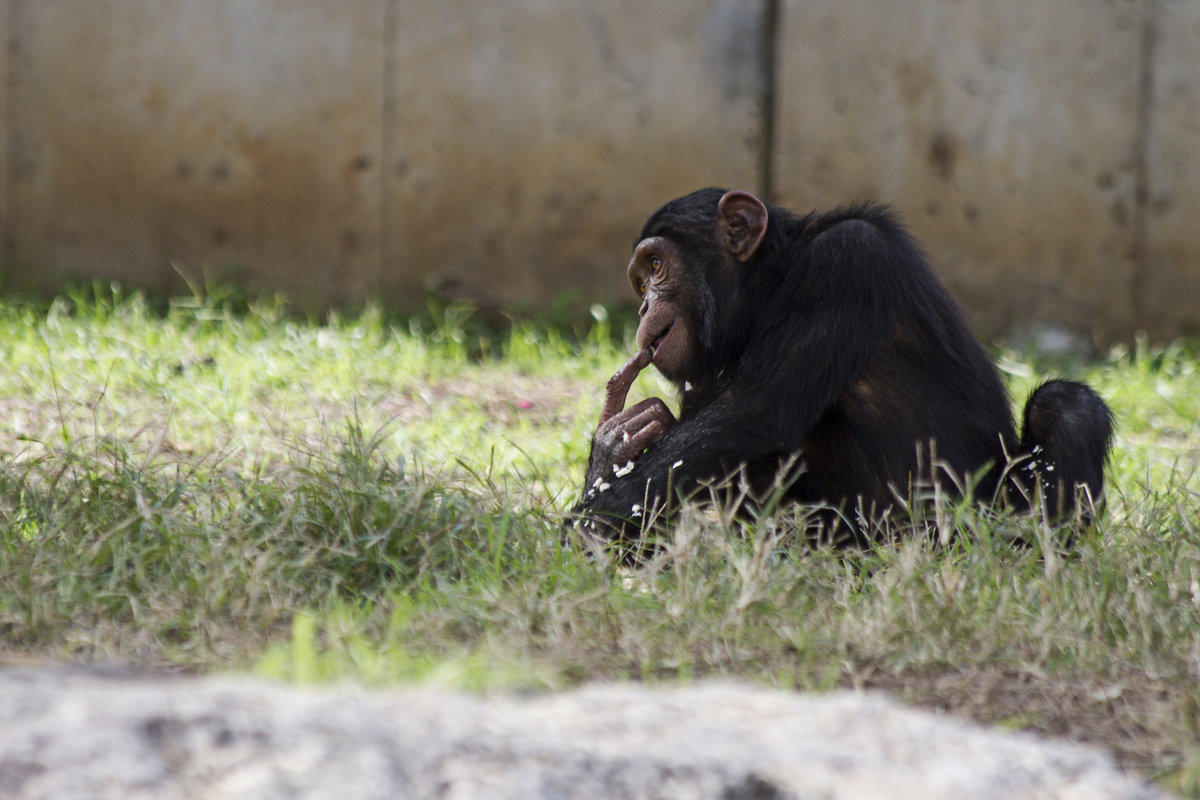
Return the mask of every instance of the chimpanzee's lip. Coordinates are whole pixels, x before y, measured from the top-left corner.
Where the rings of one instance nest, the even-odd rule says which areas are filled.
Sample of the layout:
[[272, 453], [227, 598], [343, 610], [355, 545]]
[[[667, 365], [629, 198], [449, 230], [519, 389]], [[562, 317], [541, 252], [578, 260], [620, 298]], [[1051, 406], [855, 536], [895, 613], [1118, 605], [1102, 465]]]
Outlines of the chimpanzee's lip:
[[677, 320], [672, 320], [670, 324], [650, 343], [649, 347], [652, 352], [657, 351], [658, 348], [670, 334]]

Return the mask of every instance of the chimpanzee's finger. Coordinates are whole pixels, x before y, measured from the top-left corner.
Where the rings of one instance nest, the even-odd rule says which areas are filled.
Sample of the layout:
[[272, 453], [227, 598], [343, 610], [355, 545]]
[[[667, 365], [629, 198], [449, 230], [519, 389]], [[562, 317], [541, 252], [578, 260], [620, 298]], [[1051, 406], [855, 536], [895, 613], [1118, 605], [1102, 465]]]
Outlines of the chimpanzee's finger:
[[604, 405], [601, 412], [599, 422], [602, 424], [612, 417], [623, 410], [628, 392], [633, 382], [642, 369], [651, 363], [653, 351], [650, 347], [639, 351], [609, 379], [606, 385], [606, 396]]
[[666, 427], [661, 421], [656, 419], [649, 422], [635, 433], [631, 435], [626, 448], [635, 458], [666, 433]]
[[643, 400], [627, 409], [621, 413], [623, 427], [628, 430], [638, 430], [653, 420], [657, 420], [663, 423], [664, 430], [675, 425], [676, 419], [664, 401], [657, 397], [651, 397]]

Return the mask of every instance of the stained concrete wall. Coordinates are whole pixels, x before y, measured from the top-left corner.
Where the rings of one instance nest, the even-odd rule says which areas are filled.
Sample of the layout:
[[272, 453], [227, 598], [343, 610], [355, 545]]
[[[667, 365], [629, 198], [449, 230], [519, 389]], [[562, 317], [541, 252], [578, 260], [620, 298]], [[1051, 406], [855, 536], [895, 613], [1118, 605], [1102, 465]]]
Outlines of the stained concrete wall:
[[179, 0], [9, 0], [9, 152], [7, 284], [50, 291], [70, 277], [104, 276], [169, 291], [209, 271], [215, 280], [238, 280], [291, 292], [302, 302], [340, 303], [362, 297], [378, 269], [381, 189], [377, 175], [385, 46], [382, 5], [375, 0], [349, 0], [335, 4], [311, 0], [207, 0], [202, 4]]
[[514, 0], [492, 3], [401, 1], [393, 11], [384, 146], [386, 192], [383, 291], [387, 297], [405, 296], [418, 281], [450, 293], [506, 305], [540, 301], [571, 289], [582, 296], [627, 297], [624, 266], [641, 220], [658, 204], [703, 184], [757, 185], [763, 138], [761, 40], [764, 3], [750, 0], [596, 2], [592, 0]]
[[704, 2], [557, 0], [422, 3], [417, 0], [207, 0], [0, 0], [0, 88], [2, 275], [4, 288], [50, 292], [70, 281], [101, 276], [171, 294], [202, 274], [255, 289], [280, 289], [312, 309], [375, 298], [393, 306], [420, 306], [424, 288], [504, 306], [542, 305], [563, 292], [605, 300], [626, 298], [622, 269], [640, 221], [664, 200], [708, 184], [745, 187], [802, 210], [872, 196], [900, 210], [982, 330], [1000, 333], [1043, 321], [1113, 340], [1144, 328], [1158, 339], [1200, 329], [1200, 237], [1196, 186], [1200, 101], [1200, 5], [1183, 0], [1073, 0], [1069, 2], [946, 0], [884, 5], [865, 0], [708, 0]]
[[987, 328], [1026, 316], [1109, 330], [1127, 330], [1134, 319], [1131, 285], [1136, 224], [1139, 58], [1143, 24], [1136, 4], [1009, 2], [983, 0], [909, 5], [916, 13], [881, 15], [872, 0], [793, 0], [784, 15], [786, 47], [780, 63], [782, 92], [777, 163], [781, 200], [803, 206], [841, 195], [881, 197], [893, 203], [920, 236], [951, 286]]
[[1133, 287], [1137, 323], [1160, 338], [1181, 329], [1200, 331], [1200, 211], [1200, 4], [1183, 0], [1162, 0], [1154, 4], [1153, 35], [1147, 45], [1150, 70], [1147, 82], [1143, 137], [1144, 196], [1140, 211], [1144, 225], [1138, 244]]

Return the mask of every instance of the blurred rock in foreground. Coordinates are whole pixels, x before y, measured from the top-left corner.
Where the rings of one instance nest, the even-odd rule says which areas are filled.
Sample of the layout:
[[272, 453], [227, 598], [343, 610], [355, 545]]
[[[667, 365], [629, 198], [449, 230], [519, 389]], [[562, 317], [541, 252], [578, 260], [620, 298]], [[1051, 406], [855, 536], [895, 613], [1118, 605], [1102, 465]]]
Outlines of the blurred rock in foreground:
[[846, 693], [812, 696], [727, 684], [652, 689], [634, 685], [600, 686], [557, 694], [477, 696], [422, 689], [378, 691], [285, 686], [250, 680], [99, 676], [66, 670], [0, 670], [0, 797], [24, 800], [35, 798], [281, 798], [580, 798], [693, 798], [773, 800], [787, 798], [947, 798], [1069, 798], [1081, 800], [1165, 797], [1155, 789], [1122, 774], [1099, 752], [1021, 734], [999, 732], [899, 706], [881, 697]]

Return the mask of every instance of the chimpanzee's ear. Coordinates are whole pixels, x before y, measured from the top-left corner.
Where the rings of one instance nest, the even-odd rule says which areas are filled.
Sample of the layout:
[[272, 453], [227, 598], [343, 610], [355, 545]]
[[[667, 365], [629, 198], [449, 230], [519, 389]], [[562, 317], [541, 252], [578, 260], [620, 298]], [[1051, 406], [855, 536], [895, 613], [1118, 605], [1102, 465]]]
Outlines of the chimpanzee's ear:
[[719, 200], [717, 225], [720, 241], [727, 251], [741, 262], [746, 262], [754, 255], [764, 238], [768, 223], [768, 212], [765, 204], [752, 194], [742, 191], [729, 191]]

